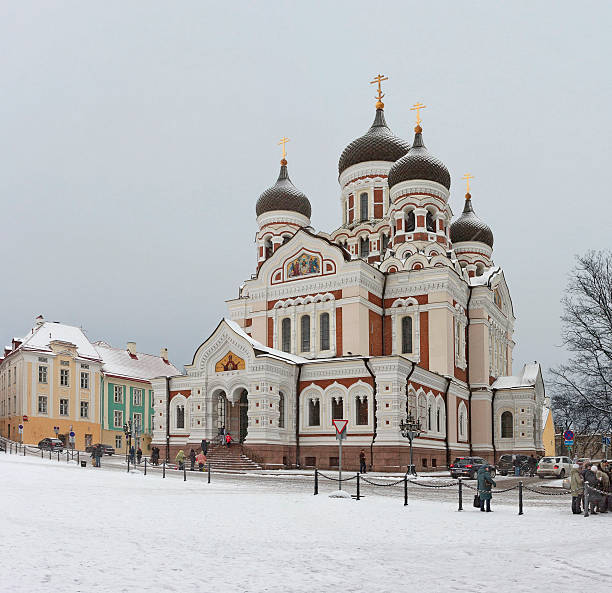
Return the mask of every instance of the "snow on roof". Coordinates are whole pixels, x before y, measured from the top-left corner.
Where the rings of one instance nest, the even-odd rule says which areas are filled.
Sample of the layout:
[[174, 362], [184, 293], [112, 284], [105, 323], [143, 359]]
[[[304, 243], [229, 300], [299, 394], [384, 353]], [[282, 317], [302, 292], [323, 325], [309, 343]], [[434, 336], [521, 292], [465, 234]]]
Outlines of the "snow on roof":
[[103, 362], [103, 371], [108, 374], [128, 378], [145, 380], [149, 380], [155, 377], [168, 376], [173, 376], [182, 374], [173, 364], [167, 363], [159, 356], [141, 353], [136, 353], [136, 358], [132, 358], [127, 350], [123, 349], [114, 348], [103, 342], [96, 342], [95, 347], [99, 355]]
[[542, 406], [542, 426], [544, 427], [546, 424], [548, 417], [550, 413], [550, 408], [549, 408], [546, 406]]
[[535, 386], [540, 370], [540, 365], [536, 362], [524, 364], [522, 372], [520, 376], [506, 376], [498, 377], [496, 381], [491, 385], [492, 389], [508, 389]]
[[501, 267], [497, 266], [493, 266], [487, 270], [481, 275], [472, 277], [469, 278], [469, 284], [472, 286], [486, 286], [494, 275], [499, 272], [501, 272]]
[[309, 362], [309, 360], [302, 357], [272, 348], [266, 346], [257, 341], [247, 334], [244, 331], [238, 324], [224, 317], [224, 321], [229, 325], [232, 330], [245, 339], [257, 350], [262, 351], [270, 355], [284, 360], [291, 363], [296, 364]]
[[52, 352], [50, 345], [52, 341], [60, 341], [76, 345], [78, 356], [94, 360], [99, 360], [100, 356], [88, 339], [81, 328], [59, 323], [45, 322], [38, 327], [33, 329], [31, 333], [23, 338], [21, 348], [25, 350], [38, 350]]

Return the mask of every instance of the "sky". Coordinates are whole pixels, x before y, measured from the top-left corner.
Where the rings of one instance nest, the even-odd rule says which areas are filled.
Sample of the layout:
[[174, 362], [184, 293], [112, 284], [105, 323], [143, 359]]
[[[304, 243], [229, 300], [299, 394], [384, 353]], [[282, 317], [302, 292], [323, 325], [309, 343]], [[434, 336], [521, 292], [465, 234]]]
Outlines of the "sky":
[[118, 347], [135, 340], [139, 351], [155, 353], [165, 346], [177, 367], [191, 362], [194, 351], [226, 313], [225, 300], [236, 297], [239, 285], [255, 271], [256, 199], [277, 179], [280, 155], [279, 139], [286, 135], [290, 177], [311, 199], [313, 227], [328, 232], [341, 225], [337, 161], [345, 145], [366, 131], [374, 118], [374, 87], [368, 83], [379, 72], [390, 77], [384, 86], [386, 119], [395, 134], [413, 140], [414, 115], [409, 106], [421, 100], [425, 144], [452, 173], [451, 206], [457, 217], [463, 206], [463, 173], [472, 172], [471, 194], [475, 211], [495, 231], [494, 262], [503, 267], [516, 314], [514, 373], [527, 361], [539, 360], [545, 369], [564, 360], [560, 336], [560, 302], [576, 253], [610, 247], [612, 205], [607, 182], [611, 159], [610, 3], [604, 2], [383, 2], [199, 2], [180, 1], [34, 2], [21, 0], [0, 2], [0, 193], [3, 254], [0, 341], [27, 334], [37, 315], [83, 327], [91, 340], [102, 339]]

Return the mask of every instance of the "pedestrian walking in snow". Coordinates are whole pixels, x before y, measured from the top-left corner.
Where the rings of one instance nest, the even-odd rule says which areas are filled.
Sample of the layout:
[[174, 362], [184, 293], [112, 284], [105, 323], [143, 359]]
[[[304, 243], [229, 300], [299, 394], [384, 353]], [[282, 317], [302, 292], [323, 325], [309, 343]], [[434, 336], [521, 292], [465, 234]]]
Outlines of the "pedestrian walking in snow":
[[515, 476], [519, 477], [520, 475], [520, 460], [519, 456], [515, 454], [515, 455], [512, 456], [512, 460], [514, 469], [514, 472]]
[[129, 450], [129, 459], [132, 464], [136, 463], [135, 462], [135, 449], [133, 445], [132, 445]]
[[570, 474], [570, 487], [572, 498], [572, 514], [581, 514], [582, 512], [581, 507], [584, 494], [584, 482], [579, 470], [580, 470], [580, 466], [577, 464], [573, 464]]
[[492, 497], [492, 486], [496, 486], [496, 483], [491, 476], [490, 471], [490, 466], [481, 466], [478, 471], [477, 478], [477, 486], [480, 499], [480, 511], [485, 512], [485, 505], [486, 507], [486, 512], [491, 512], [490, 504]]
[[151, 453], [151, 457], [150, 457], [152, 465], [158, 465], [159, 457], [159, 450], [157, 447], [153, 447]]
[[204, 466], [206, 462], [206, 457], [203, 453], [199, 453], [196, 457], [196, 462], [198, 463], [199, 471], [202, 472], [204, 468]]
[[528, 464], [530, 475], [530, 477], [534, 477], [536, 475], [536, 471], [538, 462], [536, 458], [535, 458], [533, 454], [531, 454], [529, 460], [528, 459]]
[[136, 452], [137, 463], [140, 464], [141, 462], [142, 457], [143, 453], [141, 448], [139, 446]]
[[179, 450], [175, 458], [175, 462], [179, 470], [182, 470], [184, 467], [185, 455], [183, 450]]
[[597, 508], [601, 499], [601, 494], [597, 491], [601, 489], [601, 484], [596, 474], [598, 469], [596, 465], [592, 465], [591, 467], [584, 470], [583, 475], [585, 490], [585, 507], [587, 498], [588, 500], [589, 510], [591, 514], [598, 514]]
[[366, 457], [365, 450], [363, 449], [362, 448], [359, 454], [360, 468], [360, 473], [365, 474], [366, 472]]
[[598, 466], [599, 468], [596, 475], [601, 485], [600, 490], [606, 494], [601, 494], [601, 499], [598, 505], [598, 509], [600, 513], [607, 513], [609, 509], [609, 495], [607, 494], [610, 490], [610, 479], [607, 472], [603, 471], [602, 466], [602, 462]]
[[206, 439], [202, 439], [201, 444], [201, 449], [204, 456], [208, 455], [207, 454], [208, 448], [208, 444]]
[[95, 447], [96, 463], [96, 467], [101, 467], [101, 460], [103, 453], [103, 449], [101, 444], [100, 444]]
[[192, 448], [190, 451], [189, 455], [190, 463], [190, 471], [194, 471], [195, 470], [196, 456], [194, 449]]

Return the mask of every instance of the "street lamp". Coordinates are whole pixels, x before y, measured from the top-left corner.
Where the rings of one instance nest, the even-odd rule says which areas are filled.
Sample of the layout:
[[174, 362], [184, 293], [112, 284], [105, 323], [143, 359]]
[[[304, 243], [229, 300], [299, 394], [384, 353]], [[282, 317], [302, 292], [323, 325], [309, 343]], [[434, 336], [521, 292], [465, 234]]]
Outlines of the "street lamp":
[[413, 462], [413, 439], [421, 435], [421, 426], [420, 419], [414, 419], [411, 412], [409, 412], [405, 421], [403, 419], [400, 423], [400, 430], [403, 437], [409, 439], [410, 447], [410, 466], [409, 464], [406, 474], [410, 473], [416, 476], [416, 471]]
[[132, 423], [129, 419], [126, 424], [125, 423], [123, 429], [125, 434], [126, 440], [126, 463], [128, 460], [129, 456], [129, 452], [131, 448], [132, 427]]

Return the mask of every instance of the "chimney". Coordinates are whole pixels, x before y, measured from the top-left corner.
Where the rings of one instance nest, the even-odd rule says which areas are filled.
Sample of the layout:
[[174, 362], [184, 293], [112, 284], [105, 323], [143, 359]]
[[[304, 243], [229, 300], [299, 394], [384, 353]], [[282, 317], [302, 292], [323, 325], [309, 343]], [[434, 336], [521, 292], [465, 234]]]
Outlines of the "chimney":
[[168, 349], [165, 347], [161, 349], [160, 353], [160, 357], [167, 363], [168, 363]]
[[36, 317], [34, 325], [35, 329], [37, 329], [41, 327], [44, 323], [45, 322], [44, 318], [45, 317], [41, 314]]
[[135, 358], [137, 354], [136, 351], [136, 342], [135, 342], [129, 341], [131, 342], [127, 342], [127, 350], [130, 355], [130, 356]]

